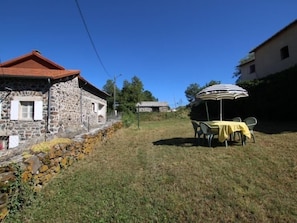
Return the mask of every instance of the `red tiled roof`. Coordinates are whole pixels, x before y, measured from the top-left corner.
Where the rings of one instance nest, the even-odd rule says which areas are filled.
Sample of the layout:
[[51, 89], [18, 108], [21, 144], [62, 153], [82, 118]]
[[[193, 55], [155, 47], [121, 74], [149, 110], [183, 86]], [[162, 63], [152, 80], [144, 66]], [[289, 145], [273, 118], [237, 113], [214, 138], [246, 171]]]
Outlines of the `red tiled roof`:
[[102, 96], [105, 97], [109, 96], [107, 93], [102, 91], [84, 79], [80, 74], [80, 70], [67, 70], [63, 67], [44, 57], [38, 51], [34, 50], [32, 52], [0, 64], [0, 77], [30, 78], [41, 79], [45, 79], [49, 78], [54, 80], [71, 76], [73, 77], [77, 77]]
[[57, 79], [66, 77], [68, 76], [77, 75], [81, 74], [79, 70], [61, 70], [45, 69], [41, 69], [21, 68], [16, 68], [10, 67], [8, 68], [4, 67], [0, 67], [0, 76], [5, 77], [19, 77], [38, 78], [46, 78]]
[[25, 78], [23, 77], [32, 78], [46, 78], [57, 79], [75, 75], [76, 76], [80, 75], [80, 70], [67, 70], [63, 67], [44, 57], [37, 51], [35, 50], [30, 53], [23, 55], [0, 64], [0, 75], [3, 77], [16, 77]]
[[[46, 67], [44, 68], [52, 69], [65, 70], [65, 68], [46, 58], [42, 56], [40, 52], [36, 50], [33, 50], [32, 52], [18, 57], [7, 61], [0, 64], [0, 67], [12, 67], [25, 62], [26, 61], [31, 61], [35, 60], [40, 63], [41, 63]], [[30, 67], [33, 68], [35, 67]]]

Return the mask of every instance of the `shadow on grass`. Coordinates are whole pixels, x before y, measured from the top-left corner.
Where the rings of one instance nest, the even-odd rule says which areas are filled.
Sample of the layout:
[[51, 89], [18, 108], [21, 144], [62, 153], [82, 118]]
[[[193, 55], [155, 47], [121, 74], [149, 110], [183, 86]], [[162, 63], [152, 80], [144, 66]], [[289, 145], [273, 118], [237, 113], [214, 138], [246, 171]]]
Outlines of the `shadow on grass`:
[[[198, 139], [192, 138], [187, 138], [175, 137], [177, 138], [164, 139], [153, 142], [153, 145], [165, 145], [181, 147], [195, 147], [199, 146], [200, 147], [208, 147], [207, 140], [203, 139], [200, 139], [198, 142]], [[220, 142], [215, 138], [212, 142], [212, 147], [225, 147], [225, 144]], [[228, 146], [237, 146], [241, 144], [238, 142], [230, 142], [232, 141], [228, 142]]]
[[164, 139], [153, 142], [154, 145], [168, 145], [184, 147], [198, 146], [198, 140], [194, 138], [187, 138], [175, 137], [177, 138]]
[[268, 134], [278, 134], [286, 132], [297, 132], [297, 123], [296, 121], [288, 122], [280, 122], [264, 121], [258, 120], [258, 124], [255, 127], [255, 131], [257, 131]]

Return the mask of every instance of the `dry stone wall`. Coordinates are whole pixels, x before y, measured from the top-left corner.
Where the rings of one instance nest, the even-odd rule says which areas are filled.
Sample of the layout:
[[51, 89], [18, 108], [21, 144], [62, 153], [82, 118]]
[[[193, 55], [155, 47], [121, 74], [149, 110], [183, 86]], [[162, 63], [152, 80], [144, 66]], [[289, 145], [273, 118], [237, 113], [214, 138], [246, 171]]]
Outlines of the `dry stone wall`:
[[[35, 150], [31, 149], [25, 152], [15, 160], [3, 162], [0, 167], [0, 222], [9, 212], [9, 203], [14, 194], [14, 190], [10, 188], [16, 181], [21, 179], [22, 183], [26, 183], [33, 190], [37, 192], [41, 190], [49, 181], [61, 171], [71, 165], [75, 162], [81, 160], [104, 142], [113, 136], [116, 131], [122, 128], [122, 122], [117, 121], [103, 128], [94, 130], [91, 132], [77, 136], [71, 140], [70, 139], [50, 146], [43, 149]], [[18, 167], [21, 167], [21, 175], [17, 176], [20, 174]]]

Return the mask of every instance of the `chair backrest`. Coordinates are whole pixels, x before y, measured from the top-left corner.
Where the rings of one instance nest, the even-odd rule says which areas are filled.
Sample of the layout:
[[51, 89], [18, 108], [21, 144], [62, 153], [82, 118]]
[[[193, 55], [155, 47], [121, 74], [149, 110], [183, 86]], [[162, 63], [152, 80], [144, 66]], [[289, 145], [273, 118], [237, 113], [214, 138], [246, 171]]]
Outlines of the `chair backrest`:
[[214, 134], [214, 131], [217, 130], [210, 127], [212, 126], [210, 126], [206, 123], [205, 122], [201, 122], [200, 125], [200, 129], [202, 130], [203, 134]]
[[200, 127], [203, 133], [206, 134], [209, 132], [209, 127], [206, 123], [202, 122], [200, 123]]
[[192, 120], [191, 121], [191, 122], [193, 126], [195, 132], [197, 132], [198, 128], [200, 127], [200, 123], [198, 121]]
[[239, 117], [235, 117], [231, 120], [234, 121], [241, 122], [243, 120]]
[[244, 119], [244, 121], [250, 130], [253, 130], [255, 126], [257, 123], [257, 119], [254, 117], [246, 117], [248, 118]]

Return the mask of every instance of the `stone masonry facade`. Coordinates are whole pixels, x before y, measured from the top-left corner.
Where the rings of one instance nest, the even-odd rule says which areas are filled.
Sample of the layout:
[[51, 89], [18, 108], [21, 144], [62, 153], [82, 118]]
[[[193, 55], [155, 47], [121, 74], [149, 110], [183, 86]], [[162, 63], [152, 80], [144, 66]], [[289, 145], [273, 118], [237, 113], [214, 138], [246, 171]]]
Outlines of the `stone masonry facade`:
[[[105, 99], [95, 94], [87, 88], [87, 84], [80, 86], [80, 81], [78, 77], [68, 78], [55, 80], [51, 82], [49, 79], [33, 79], [3, 78], [0, 84], [0, 89], [7, 89], [0, 91], [1, 106], [0, 125], [0, 136], [3, 140], [12, 135], [18, 136], [19, 142], [18, 147], [23, 147], [51, 139], [55, 136], [70, 137], [78, 133], [85, 132], [93, 128], [97, 128], [106, 122], [106, 113], [107, 103]], [[27, 101], [39, 101], [42, 105], [42, 118], [39, 120], [11, 120], [10, 115], [12, 111], [11, 104], [12, 100]], [[10, 151], [1, 149], [2, 155]]]

